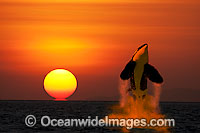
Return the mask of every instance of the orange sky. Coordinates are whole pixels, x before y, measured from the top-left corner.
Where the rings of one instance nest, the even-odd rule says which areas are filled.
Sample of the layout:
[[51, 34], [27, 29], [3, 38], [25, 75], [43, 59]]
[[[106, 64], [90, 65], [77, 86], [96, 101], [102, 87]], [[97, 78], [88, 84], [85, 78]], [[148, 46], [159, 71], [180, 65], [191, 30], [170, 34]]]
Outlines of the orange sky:
[[199, 81], [200, 67], [199, 59], [200, 55], [200, 20], [199, 16], [200, 8], [200, 3], [196, 0], [172, 1], [165, 1], [159, 2], [158, 0], [128, 1], [110, 1], [92, 2], [88, 0], [65, 1], [61, 0], [54, 3], [52, 0], [34, 1], [27, 2], [23, 0], [0, 1], [0, 79], [1, 88], [0, 99], [49, 99], [48, 95], [44, 92], [42, 84], [45, 75], [51, 70], [57, 68], [64, 68], [68, 69], [74, 73], [78, 80], [78, 90], [70, 100], [117, 100], [119, 96], [118, 87], [119, 75], [124, 66], [131, 57], [135, 49], [144, 42], [149, 44], [150, 63], [155, 66], [163, 76], [165, 81], [161, 100], [166, 101], [200, 101], [199, 94], [200, 90], [198, 82]]

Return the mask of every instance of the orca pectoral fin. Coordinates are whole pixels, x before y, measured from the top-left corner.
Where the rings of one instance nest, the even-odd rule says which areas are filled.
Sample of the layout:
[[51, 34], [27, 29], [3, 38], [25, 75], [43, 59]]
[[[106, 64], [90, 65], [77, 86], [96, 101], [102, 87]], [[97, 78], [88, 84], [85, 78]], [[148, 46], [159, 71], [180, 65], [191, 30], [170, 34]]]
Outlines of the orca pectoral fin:
[[157, 83], [162, 83], [163, 82], [163, 78], [162, 77], [159, 73], [153, 66], [149, 64], [145, 64], [144, 69], [144, 73], [146, 74], [150, 81]]
[[135, 62], [131, 60], [130, 62], [129, 60], [129, 62], [125, 67], [123, 71], [121, 72], [120, 77], [121, 79], [126, 80], [130, 78], [134, 71], [135, 65], [136, 63]]

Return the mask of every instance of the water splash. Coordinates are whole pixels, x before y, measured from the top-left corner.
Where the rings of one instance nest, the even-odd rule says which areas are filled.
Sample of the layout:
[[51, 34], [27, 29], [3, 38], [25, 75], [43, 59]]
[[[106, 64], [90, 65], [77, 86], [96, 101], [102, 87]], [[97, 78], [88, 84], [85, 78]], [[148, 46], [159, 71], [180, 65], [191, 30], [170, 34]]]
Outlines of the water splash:
[[[112, 107], [112, 113], [108, 115], [110, 119], [111, 118], [116, 118], [120, 119], [123, 118], [128, 119], [130, 118], [137, 119], [135, 118], [140, 119], [144, 118], [147, 120], [148, 124], [150, 120], [154, 118], [156, 119], [162, 118], [162, 120], [166, 116], [160, 113], [159, 104], [160, 97], [161, 91], [161, 85], [159, 84], [153, 84], [154, 87], [153, 92], [153, 96], [149, 95], [146, 96], [145, 99], [142, 100], [134, 99], [127, 90], [130, 88], [130, 81], [128, 80], [120, 80], [119, 90], [120, 94], [120, 100], [119, 104]], [[158, 131], [167, 132], [168, 128], [166, 127], [151, 127], [146, 126], [144, 127], [136, 127], [139, 128], [143, 128], [154, 129]], [[124, 131], [122, 132], [127, 132], [127, 130], [125, 126], [122, 130]]]
[[128, 94], [127, 91], [128, 90], [130, 85], [130, 81], [128, 80], [123, 81], [123, 80], [120, 79], [120, 84], [119, 88], [120, 96], [120, 107], [124, 107], [126, 103]]
[[152, 103], [155, 108], [157, 112], [160, 112], [159, 104], [161, 91], [162, 89], [161, 85], [156, 83], [153, 83], [153, 98], [155, 98], [151, 101], [154, 103]]

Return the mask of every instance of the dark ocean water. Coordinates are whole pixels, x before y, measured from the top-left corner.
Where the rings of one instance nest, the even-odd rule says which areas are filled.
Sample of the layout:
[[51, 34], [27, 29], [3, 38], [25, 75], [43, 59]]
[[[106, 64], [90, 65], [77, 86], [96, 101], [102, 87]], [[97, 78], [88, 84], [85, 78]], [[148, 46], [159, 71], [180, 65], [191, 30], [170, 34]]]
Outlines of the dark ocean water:
[[[58, 119], [73, 119], [86, 118], [90, 115], [93, 119], [96, 116], [103, 118], [111, 112], [111, 106], [117, 104], [117, 102], [88, 101], [0, 101], [0, 132], [71, 132], [92, 132], [90, 133], [99, 132], [121, 132], [121, 130], [112, 128], [104, 127], [46, 127], [42, 127], [40, 121], [41, 117], [46, 115], [53, 119], [53, 118]], [[200, 103], [182, 103], [165, 102], [161, 103], [160, 102], [161, 112], [169, 118], [174, 118], [176, 123], [175, 127], [169, 130], [172, 132], [200, 132]], [[31, 114], [37, 117], [37, 124], [33, 127], [27, 127], [24, 121], [27, 115]], [[132, 132], [156, 132], [152, 130], [138, 129], [133, 129]]]

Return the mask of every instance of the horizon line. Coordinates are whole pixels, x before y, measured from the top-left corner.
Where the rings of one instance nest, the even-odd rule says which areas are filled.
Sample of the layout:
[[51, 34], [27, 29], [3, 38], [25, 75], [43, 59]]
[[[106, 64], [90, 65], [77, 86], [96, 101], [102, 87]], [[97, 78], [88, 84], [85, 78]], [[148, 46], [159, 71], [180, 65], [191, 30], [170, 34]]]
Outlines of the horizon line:
[[[1, 99], [0, 101], [47, 101], [62, 102], [81, 102], [79, 101], [86, 102], [120, 102], [117, 100], [66, 100], [68, 99], [61, 101], [63, 100], [59, 100], [57, 101], [53, 99], [54, 100], [15, 100], [11, 99], [3, 100]], [[161, 101], [158, 103], [200, 103], [200, 101]]]

